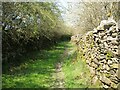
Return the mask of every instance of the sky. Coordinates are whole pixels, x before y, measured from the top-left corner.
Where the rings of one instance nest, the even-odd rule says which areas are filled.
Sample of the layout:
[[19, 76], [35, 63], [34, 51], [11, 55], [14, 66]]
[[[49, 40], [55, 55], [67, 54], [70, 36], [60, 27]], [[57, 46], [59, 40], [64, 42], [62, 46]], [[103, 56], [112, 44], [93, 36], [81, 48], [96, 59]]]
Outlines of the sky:
[[79, 19], [78, 15], [79, 11], [77, 6], [78, 2], [69, 2], [65, 0], [58, 0], [59, 3], [60, 1], [60, 6], [62, 6], [65, 12], [63, 13], [62, 14], [62, 18], [63, 16], [65, 23], [66, 21], [66, 25], [70, 26], [75, 27], [76, 24], [78, 19]]

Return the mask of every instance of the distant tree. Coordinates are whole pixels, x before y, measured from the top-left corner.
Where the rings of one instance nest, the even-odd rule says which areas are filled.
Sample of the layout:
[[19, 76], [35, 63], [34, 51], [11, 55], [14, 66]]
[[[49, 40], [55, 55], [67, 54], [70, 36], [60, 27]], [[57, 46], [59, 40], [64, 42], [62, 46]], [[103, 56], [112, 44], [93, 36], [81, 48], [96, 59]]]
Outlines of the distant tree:
[[22, 55], [22, 53], [24, 53], [30, 50], [32, 50], [41, 49], [49, 46], [52, 44], [56, 43], [59, 38], [63, 35], [67, 35], [69, 33], [65, 33], [65, 28], [62, 27], [65, 27], [64, 22], [61, 16], [62, 11], [59, 8], [54, 2], [38, 2], [40, 3], [34, 2], [4, 2], [2, 3], [3, 7], [2, 24], [3, 36], [2, 38], [3, 42], [3, 59], [10, 60], [17, 56], [18, 55]]
[[[113, 17], [117, 22], [120, 17], [119, 13], [120, 15], [120, 9], [118, 9], [118, 6], [119, 2], [81, 2], [83, 3], [79, 3], [79, 7], [78, 7], [80, 10], [79, 16], [80, 20], [78, 23], [78, 28], [82, 31], [80, 32], [84, 32], [92, 30], [100, 24], [101, 20], [108, 19], [108, 17], [113, 16]], [[82, 8], [83, 10], [80, 9]]]

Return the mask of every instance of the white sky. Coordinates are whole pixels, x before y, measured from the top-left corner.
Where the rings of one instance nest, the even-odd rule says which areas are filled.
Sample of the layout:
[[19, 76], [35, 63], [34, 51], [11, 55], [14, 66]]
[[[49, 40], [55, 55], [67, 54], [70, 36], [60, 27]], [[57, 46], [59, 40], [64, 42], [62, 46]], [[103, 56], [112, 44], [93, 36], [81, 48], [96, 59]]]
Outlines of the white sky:
[[65, 0], [58, 0], [56, 1], [60, 2], [60, 6], [62, 6], [65, 11], [66, 12], [62, 13], [62, 15], [67, 25], [70, 26], [74, 27], [76, 25], [77, 21], [78, 17], [79, 18], [77, 14], [81, 12], [78, 10], [77, 3], [79, 2], [68, 2]]
[[61, 3], [60, 6], [62, 6], [64, 8], [65, 12], [66, 13], [62, 13], [62, 17], [63, 15], [65, 22], [66, 20], [67, 25], [71, 26], [75, 26], [77, 24], [77, 20], [79, 20], [78, 14], [80, 14], [82, 10], [82, 6], [80, 10], [80, 7], [78, 10], [77, 3], [78, 3], [82, 2], [80, 3], [85, 2], [112, 2], [116, 1], [116, 2], [120, 1], [120, 0], [54, 0]]

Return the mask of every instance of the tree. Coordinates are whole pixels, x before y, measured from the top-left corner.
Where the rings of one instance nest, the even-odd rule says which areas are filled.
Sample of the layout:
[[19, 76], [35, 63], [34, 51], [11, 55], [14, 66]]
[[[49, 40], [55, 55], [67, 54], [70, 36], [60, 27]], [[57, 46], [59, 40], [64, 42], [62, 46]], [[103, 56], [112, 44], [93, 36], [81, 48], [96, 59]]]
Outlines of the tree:
[[[117, 21], [118, 21], [120, 14], [119, 16], [120, 10], [119, 11], [118, 6], [119, 2], [81, 2], [78, 7], [80, 11], [79, 15], [80, 21], [79, 19], [78, 26], [79, 30], [82, 30], [79, 32], [84, 32], [88, 31], [93, 30], [93, 28], [97, 27], [100, 23], [102, 19], [103, 20], [108, 19], [109, 16], [113, 16], [113, 18]], [[81, 9], [82, 7], [82, 11]]]
[[62, 18], [61, 17], [61, 12], [58, 6], [53, 2], [49, 3], [50, 2], [42, 2], [38, 3], [34, 2], [34, 3], [29, 2], [23, 3], [25, 2], [4, 2], [3, 5], [3, 21], [2, 19], [3, 27], [2, 26], [3, 34], [3, 38], [2, 36], [3, 42], [3, 60], [5, 61], [6, 58], [6, 61], [10, 60], [16, 57], [17, 56], [22, 55], [22, 54], [27, 52], [30, 50], [36, 50], [44, 48], [56, 43], [61, 37], [62, 35], [66, 35], [65, 34], [64, 32], [63, 34], [64, 28], [61, 28], [62, 26], [65, 27], [63, 23], [64, 23]]

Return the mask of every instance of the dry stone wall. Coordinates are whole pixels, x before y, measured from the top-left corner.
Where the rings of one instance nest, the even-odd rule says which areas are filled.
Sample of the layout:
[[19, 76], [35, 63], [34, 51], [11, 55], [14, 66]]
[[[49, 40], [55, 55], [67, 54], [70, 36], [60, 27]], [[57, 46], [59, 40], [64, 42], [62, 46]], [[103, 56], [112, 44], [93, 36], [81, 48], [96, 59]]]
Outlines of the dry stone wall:
[[118, 29], [117, 23], [113, 20], [106, 20], [100, 22], [102, 23], [96, 28], [92, 31], [90, 31], [86, 34], [80, 38], [79, 43], [79, 44], [77, 43], [79, 54], [80, 52], [79, 56], [85, 60], [90, 69], [91, 74], [93, 77], [93, 79], [96, 78], [102, 83], [103, 88], [117, 88], [120, 83], [120, 76], [118, 72], [120, 63], [119, 43], [120, 35], [120, 29]]

